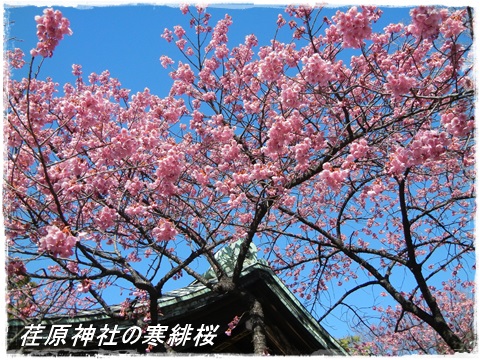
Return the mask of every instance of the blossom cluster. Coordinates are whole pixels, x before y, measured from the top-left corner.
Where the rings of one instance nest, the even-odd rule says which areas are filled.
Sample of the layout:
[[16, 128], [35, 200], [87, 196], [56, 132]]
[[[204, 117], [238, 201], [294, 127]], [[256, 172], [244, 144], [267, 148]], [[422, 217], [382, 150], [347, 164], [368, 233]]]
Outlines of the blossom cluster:
[[83, 279], [77, 286], [77, 291], [80, 292], [87, 293], [91, 289], [94, 284], [94, 282], [90, 279]]
[[238, 324], [239, 323], [241, 318], [237, 316], [236, 316], [231, 320], [228, 325], [228, 329], [225, 332], [225, 333], [227, 336], [231, 336], [233, 329], [235, 329]]
[[63, 39], [64, 35], [71, 35], [72, 31], [69, 27], [70, 25], [69, 20], [63, 16], [59, 10], [53, 10], [51, 7], [43, 11], [44, 16], [36, 16], [35, 19], [37, 23], [37, 36], [39, 40], [36, 48], [31, 50], [31, 55], [36, 56], [51, 57], [55, 48], [58, 45], [59, 41]]
[[446, 37], [453, 37], [458, 35], [466, 29], [464, 22], [464, 11], [457, 11], [450, 16], [444, 21], [442, 23], [440, 27], [440, 32]]
[[24, 54], [22, 50], [18, 48], [16, 48], [12, 51], [10, 50], [6, 52], [7, 58], [8, 58], [8, 62], [13, 68], [18, 69], [22, 67], [25, 63], [24, 58]]
[[366, 139], [363, 138], [351, 144], [350, 149], [350, 154], [354, 156], [355, 158], [359, 159], [367, 157], [368, 151], [369, 151], [369, 147]]
[[306, 81], [311, 84], [318, 84], [322, 86], [326, 85], [332, 78], [334, 76], [331, 63], [324, 60], [321, 57], [317, 52], [311, 56], [302, 58], [302, 62], [304, 63], [304, 67], [302, 71], [302, 75], [304, 76]]
[[385, 86], [387, 90], [393, 94], [394, 98], [398, 98], [402, 95], [408, 93], [414, 86], [416, 82], [413, 78], [409, 77], [404, 74], [398, 74], [395, 76], [391, 74], [387, 74], [387, 82]]
[[258, 74], [260, 79], [264, 81], [273, 81], [277, 80], [280, 76], [282, 72], [283, 68], [283, 62], [279, 58], [279, 57], [274, 54], [269, 54], [271, 55], [266, 56], [263, 60], [259, 65], [259, 72]]
[[323, 170], [320, 174], [320, 179], [325, 182], [325, 184], [333, 190], [338, 190], [340, 186], [347, 177], [349, 173], [349, 171], [345, 169], [339, 169], [333, 168], [331, 164], [327, 162], [323, 166]]
[[433, 38], [437, 37], [440, 30], [440, 21], [445, 18], [448, 13], [446, 9], [440, 10], [432, 6], [420, 6], [411, 10], [410, 14], [412, 18], [412, 24], [407, 27], [408, 31], [417, 37], [429, 38]]
[[157, 241], [167, 241], [173, 239], [174, 239], [177, 234], [177, 231], [173, 225], [168, 221], [161, 220], [157, 226], [153, 229], [152, 234], [156, 240]]
[[370, 22], [365, 12], [358, 12], [357, 7], [352, 7], [345, 13], [338, 11], [333, 18], [337, 24], [337, 28], [343, 35], [343, 46], [346, 48], [359, 48], [363, 44], [363, 40], [369, 38], [372, 33]]
[[439, 133], [433, 130], [419, 132], [415, 138], [408, 147], [396, 147], [396, 149], [390, 156], [390, 162], [388, 170], [389, 174], [399, 175], [405, 171], [409, 167], [421, 164], [425, 164], [432, 160], [439, 160], [446, 151], [450, 142], [446, 132]]
[[286, 146], [293, 140], [295, 133], [299, 130], [300, 124], [300, 117], [298, 116], [298, 112], [294, 112], [292, 116], [287, 119], [283, 119], [279, 117], [274, 120], [269, 132], [269, 140], [267, 141], [267, 145], [265, 149], [265, 154], [275, 159], [280, 155], [286, 151]]
[[474, 127], [474, 119], [469, 119], [466, 113], [461, 111], [457, 111], [457, 109], [452, 111], [446, 112], [441, 116], [441, 121], [442, 125], [446, 128], [447, 132], [455, 136], [460, 136], [458, 137], [466, 136]]
[[39, 252], [47, 252], [56, 257], [58, 256], [63, 257], [69, 257], [73, 255], [73, 248], [77, 242], [77, 238], [70, 234], [70, 231], [66, 227], [62, 232], [56, 225], [46, 226], [47, 235], [43, 237], [39, 240]]
[[281, 85], [281, 90], [280, 99], [283, 105], [288, 108], [297, 108], [301, 103], [302, 86], [298, 82], [290, 81]]
[[9, 277], [11, 277], [15, 275], [22, 275], [26, 273], [25, 263], [24, 265], [23, 261], [19, 260], [16, 259], [9, 262], [8, 261], [7, 269], [7, 273]]

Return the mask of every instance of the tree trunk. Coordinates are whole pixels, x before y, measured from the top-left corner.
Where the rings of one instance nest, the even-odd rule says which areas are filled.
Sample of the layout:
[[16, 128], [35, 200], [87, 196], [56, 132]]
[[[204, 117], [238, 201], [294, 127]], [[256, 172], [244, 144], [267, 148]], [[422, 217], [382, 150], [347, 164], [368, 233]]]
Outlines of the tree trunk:
[[251, 320], [253, 333], [253, 337], [254, 355], [266, 355], [267, 351], [264, 318], [263, 309], [259, 301], [256, 298], [253, 302], [253, 305], [251, 309]]

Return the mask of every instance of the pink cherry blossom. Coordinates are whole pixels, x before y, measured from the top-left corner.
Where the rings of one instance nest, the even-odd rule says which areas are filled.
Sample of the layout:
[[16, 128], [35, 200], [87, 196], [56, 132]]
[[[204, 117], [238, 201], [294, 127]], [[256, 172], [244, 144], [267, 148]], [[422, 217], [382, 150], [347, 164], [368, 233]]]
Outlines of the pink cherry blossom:
[[216, 46], [215, 49], [215, 55], [218, 59], [222, 59], [227, 57], [229, 54], [229, 50], [225, 43], [220, 45], [221, 46]]
[[390, 157], [389, 172], [396, 175], [402, 174], [407, 168], [421, 164], [427, 163], [433, 160], [440, 160], [450, 144], [450, 141], [447, 136], [447, 133], [443, 132], [439, 133], [434, 130], [419, 132], [410, 144], [405, 148], [397, 147], [396, 149]]
[[97, 220], [100, 227], [104, 230], [105, 230], [114, 225], [114, 223], [116, 216], [116, 210], [109, 207], [103, 207], [99, 213], [98, 214]]
[[26, 268], [24, 263], [20, 260], [13, 260], [8, 262], [7, 267], [7, 272], [8, 276], [20, 275], [24, 275], [26, 272]]
[[160, 221], [160, 223], [153, 229], [152, 234], [156, 241], [166, 241], [174, 239], [177, 234], [177, 232], [175, 228], [170, 222], [166, 221]]
[[168, 42], [174, 41], [173, 40], [173, 32], [167, 28], [165, 28], [164, 31], [161, 36], [164, 39]]
[[302, 58], [302, 62], [305, 64], [302, 70], [302, 74], [307, 82], [311, 84], [318, 84], [321, 86], [325, 86], [334, 76], [331, 64], [321, 58], [320, 54], [316, 53], [311, 56]]
[[358, 141], [351, 144], [350, 148], [350, 152], [355, 158], [359, 159], [366, 158], [368, 155], [369, 147], [367, 141], [363, 138]]
[[16, 69], [18, 69], [22, 68], [25, 63], [24, 58], [24, 54], [22, 50], [16, 47], [13, 51], [9, 50], [6, 52], [9, 65]]
[[320, 174], [320, 179], [330, 188], [334, 191], [338, 191], [340, 188], [343, 182], [347, 177], [350, 171], [343, 169], [342, 170], [333, 168], [330, 163], [326, 162], [328, 163], [323, 164], [323, 170]]
[[43, 16], [36, 16], [35, 20], [37, 23], [37, 36], [39, 40], [36, 48], [31, 50], [32, 56], [36, 56], [51, 57], [58, 43], [63, 39], [64, 35], [72, 35], [73, 31], [69, 28], [70, 24], [68, 19], [64, 17], [59, 10], [54, 10], [51, 8], [43, 10]]
[[460, 137], [465, 136], [470, 133], [473, 129], [475, 124], [473, 118], [469, 117], [460, 107], [456, 109], [442, 114], [441, 121], [442, 125], [446, 128], [447, 132], [455, 136], [459, 136]]
[[235, 316], [232, 320], [228, 325], [228, 329], [225, 332], [225, 334], [230, 337], [233, 330], [234, 329], [235, 329], [238, 324], [240, 320], [240, 318], [239, 316]]
[[174, 61], [169, 57], [164, 55], [160, 57], [160, 61], [163, 67], [166, 68], [170, 65], [174, 64]]
[[72, 73], [74, 76], [78, 76], [78, 77], [82, 75], [82, 66], [77, 64], [73, 64], [72, 67]]
[[283, 105], [288, 108], [296, 108], [301, 105], [302, 93], [302, 87], [298, 82], [290, 81], [281, 85], [281, 89], [282, 89], [280, 98]]
[[67, 258], [73, 255], [73, 248], [77, 242], [77, 238], [71, 235], [68, 229], [60, 230], [57, 226], [53, 225], [51, 226], [47, 226], [46, 229], [47, 234], [39, 240], [39, 244], [38, 251], [41, 252], [45, 251], [51, 254], [56, 257], [58, 256]]
[[420, 6], [409, 11], [412, 18], [412, 24], [408, 26], [408, 31], [417, 37], [427, 38], [434, 38], [438, 36], [440, 29], [440, 21], [445, 18], [447, 14], [446, 10], [440, 10], [440, 12], [437, 8], [430, 6]]
[[444, 21], [442, 23], [440, 27], [440, 31], [444, 36], [449, 38], [457, 36], [466, 29], [464, 24], [465, 20], [465, 11], [464, 10], [460, 11], [456, 11], [451, 15]]
[[182, 26], [178, 25], [176, 26], [174, 26], [174, 33], [177, 37], [178, 39], [182, 39], [183, 37], [186, 33]]
[[183, 15], [186, 15], [188, 13], [189, 9], [189, 5], [187, 4], [181, 4], [180, 7], [180, 9]]
[[415, 87], [416, 83], [415, 79], [402, 74], [393, 75], [388, 73], [387, 78], [386, 89], [393, 94], [394, 98], [398, 98], [401, 96], [409, 93], [411, 89]]
[[227, 34], [230, 26], [231, 26], [233, 22], [231, 16], [227, 14], [226, 14], [224, 18], [217, 23], [213, 30], [212, 38], [209, 46], [217, 46], [223, 43], [224, 43], [228, 42], [228, 38]]
[[67, 267], [70, 272], [76, 274], [79, 272], [79, 268], [78, 263], [77, 263], [73, 261], [69, 261], [67, 264]]
[[274, 54], [272, 54], [267, 56], [260, 62], [259, 67], [259, 78], [263, 81], [274, 81], [278, 79], [282, 71], [283, 67], [283, 62]]
[[371, 21], [365, 9], [359, 13], [356, 7], [352, 7], [345, 13], [338, 11], [333, 18], [337, 25], [336, 28], [343, 34], [343, 46], [347, 48], [351, 47], [354, 48], [359, 48], [363, 44], [364, 40], [369, 38], [372, 33], [370, 22]]
[[77, 286], [77, 291], [80, 292], [87, 293], [91, 289], [94, 284], [94, 283], [92, 280], [88, 279], [83, 279]]

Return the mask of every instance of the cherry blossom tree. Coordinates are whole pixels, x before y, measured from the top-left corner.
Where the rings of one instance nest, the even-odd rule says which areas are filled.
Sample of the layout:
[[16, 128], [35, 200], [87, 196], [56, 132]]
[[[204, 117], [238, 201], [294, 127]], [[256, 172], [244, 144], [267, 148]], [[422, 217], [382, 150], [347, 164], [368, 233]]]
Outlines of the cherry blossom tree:
[[[40, 57], [48, 58], [64, 35], [71, 35], [70, 24], [59, 12], [50, 9], [37, 19], [39, 43], [31, 52], [28, 78], [8, 82], [7, 127], [8, 157], [4, 180], [9, 273], [12, 279], [27, 277], [31, 288], [11, 286], [8, 294], [12, 316], [21, 318], [56, 313], [71, 313], [100, 304], [110, 316], [132, 316], [129, 297], [125, 299], [123, 314], [112, 313], [108, 293], [114, 289], [129, 291], [145, 305], [136, 309], [138, 322], [157, 323], [159, 319], [158, 299], [166, 283], [186, 273], [217, 292], [235, 291], [252, 243], [263, 249], [264, 257], [293, 290], [324, 321], [343, 307], [364, 322], [365, 316], [351, 299], [366, 289], [398, 305], [381, 309], [387, 335], [398, 336], [402, 324], [433, 333], [442, 352], [471, 350], [471, 346], [453, 322], [446, 299], [450, 290], [443, 282], [455, 281], [473, 292], [474, 243], [472, 219], [474, 212], [474, 129], [472, 64], [468, 62], [473, 36], [471, 8], [457, 10], [423, 6], [411, 10], [411, 24], [393, 23], [379, 31], [373, 28], [383, 12], [374, 6], [353, 7], [327, 18], [319, 7], [291, 6], [277, 18], [275, 39], [262, 47], [253, 33], [241, 44], [231, 48], [228, 37], [233, 20], [228, 14], [214, 24], [206, 8], [182, 5], [187, 25], [164, 30], [162, 37], [180, 50], [181, 60], [161, 55], [160, 64], [169, 70], [173, 82], [169, 95], [161, 99], [147, 89], [132, 96], [108, 71], [83, 77], [81, 65], [73, 65], [74, 84], [63, 84], [62, 95], [52, 78], [40, 79], [32, 64]], [[228, 273], [213, 255], [221, 245], [235, 241], [242, 244], [232, 272]], [[214, 271], [219, 282], [210, 283], [193, 264], [203, 258]], [[9, 68], [25, 67], [24, 54], [18, 48], [8, 53]], [[258, 331], [255, 352], [265, 354], [265, 340]], [[253, 312], [261, 313], [258, 302], [251, 298]], [[292, 34], [288, 41], [281, 40], [286, 32]]]

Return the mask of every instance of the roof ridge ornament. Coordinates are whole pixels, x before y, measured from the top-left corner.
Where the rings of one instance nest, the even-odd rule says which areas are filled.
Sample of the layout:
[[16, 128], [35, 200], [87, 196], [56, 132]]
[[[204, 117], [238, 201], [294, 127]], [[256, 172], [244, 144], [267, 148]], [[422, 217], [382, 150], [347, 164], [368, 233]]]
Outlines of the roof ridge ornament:
[[[214, 256], [217, 261], [227, 275], [233, 274], [236, 262], [238, 258], [242, 244], [243, 238], [228, 244], [224, 246], [216, 252]], [[258, 249], [255, 244], [251, 241], [244, 263], [244, 269], [250, 266], [257, 264], [268, 265], [264, 259], [258, 259], [257, 252], [258, 254]], [[211, 280], [217, 278], [213, 269], [210, 267], [207, 271], [203, 276], [206, 280]]]

